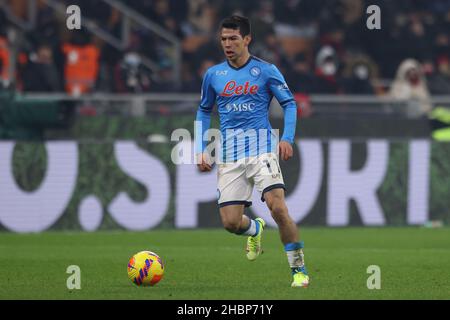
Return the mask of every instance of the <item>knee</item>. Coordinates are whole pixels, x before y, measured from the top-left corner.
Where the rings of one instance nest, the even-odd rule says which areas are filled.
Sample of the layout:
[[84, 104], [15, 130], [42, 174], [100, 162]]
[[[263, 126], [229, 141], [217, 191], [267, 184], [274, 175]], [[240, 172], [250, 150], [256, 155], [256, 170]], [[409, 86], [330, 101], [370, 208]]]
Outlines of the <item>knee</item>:
[[272, 198], [274, 199], [268, 199], [267, 204], [267, 205], [269, 209], [273, 215], [278, 216], [283, 215], [286, 211], [287, 213], [287, 208], [285, 204], [281, 199], [277, 198]]
[[223, 221], [223, 225], [226, 230], [231, 233], [237, 233], [240, 229], [240, 221], [233, 221], [229, 220], [231, 221]]
[[269, 207], [271, 214], [273, 218], [277, 224], [283, 224], [289, 221], [289, 217], [288, 212], [286, 205], [282, 202], [277, 201], [272, 203]]

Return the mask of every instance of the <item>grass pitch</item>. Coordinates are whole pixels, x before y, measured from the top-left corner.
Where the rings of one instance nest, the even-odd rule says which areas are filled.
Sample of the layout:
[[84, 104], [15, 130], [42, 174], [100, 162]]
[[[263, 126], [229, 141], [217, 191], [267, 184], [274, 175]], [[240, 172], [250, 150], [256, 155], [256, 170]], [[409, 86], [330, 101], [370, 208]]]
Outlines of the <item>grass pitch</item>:
[[[86, 233], [48, 232], [40, 234], [26, 234], [0, 233], [0, 299], [217, 299], [275, 300], [280, 299], [450, 299], [450, 232], [449, 228], [435, 229], [409, 228], [301, 228], [301, 237], [305, 242], [305, 259], [311, 278], [310, 288], [290, 288], [291, 277], [283, 247], [280, 243], [277, 230], [267, 228], [263, 236], [264, 254], [253, 262], [246, 261], [244, 249], [246, 238], [232, 235], [223, 230], [160, 230], [140, 233], [128, 232], [104, 232]], [[154, 287], [137, 287], [128, 280], [126, 269], [129, 258], [135, 253], [142, 250], [150, 250], [159, 254], [166, 263], [165, 277]], [[69, 276], [66, 272], [68, 265], [78, 265], [81, 269], [81, 290], [67, 290], [66, 281]], [[374, 264], [381, 268], [381, 289], [368, 290], [367, 285], [367, 267]]]

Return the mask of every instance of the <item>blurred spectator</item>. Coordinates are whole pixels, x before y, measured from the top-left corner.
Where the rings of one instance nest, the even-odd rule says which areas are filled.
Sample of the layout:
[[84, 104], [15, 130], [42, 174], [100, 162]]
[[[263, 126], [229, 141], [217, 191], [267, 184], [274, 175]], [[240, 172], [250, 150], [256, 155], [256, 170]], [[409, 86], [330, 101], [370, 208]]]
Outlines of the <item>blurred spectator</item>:
[[9, 21], [8, 23], [6, 12], [5, 12], [3, 7], [1, 5], [0, 7], [0, 37], [6, 37], [7, 35], [7, 30], [9, 26]]
[[274, 6], [272, 0], [263, 0], [258, 3], [257, 9], [251, 14], [252, 39], [252, 46], [260, 42], [264, 41], [265, 35], [269, 33], [273, 34], [275, 33], [273, 25], [275, 20], [274, 13]]
[[342, 90], [338, 74], [338, 67], [339, 69], [338, 61], [335, 50], [330, 46], [323, 46], [319, 51], [316, 57], [316, 68], [315, 73], [316, 79], [313, 93], [324, 94], [338, 94], [342, 92]]
[[0, 6], [0, 79], [1, 85], [9, 81], [9, 47], [6, 35], [7, 26], [8, 24], [6, 19], [6, 15]]
[[376, 93], [375, 92], [372, 82], [378, 77], [377, 67], [367, 56], [363, 55], [357, 55], [352, 57], [346, 62], [346, 66], [343, 72], [343, 78], [342, 83], [344, 92], [347, 94], [364, 94], [368, 95]]
[[216, 10], [214, 6], [207, 0], [190, 0], [188, 3], [188, 7], [187, 22], [184, 26], [184, 33], [188, 35], [197, 34], [208, 35], [212, 35], [216, 28]]
[[195, 76], [190, 63], [183, 59], [182, 67], [181, 72], [181, 79], [182, 83], [181, 88], [181, 92], [186, 93], [191, 93], [198, 92], [200, 87], [199, 88], [198, 83], [195, 79]]
[[284, 36], [292, 37], [301, 36], [306, 36], [310, 37], [315, 35], [316, 31], [317, 20], [321, 10], [323, 9], [323, 0], [313, 1], [289, 0], [277, 0], [273, 1], [275, 18], [274, 25], [277, 36]]
[[426, 81], [420, 65], [418, 61], [413, 59], [407, 59], [401, 63], [398, 69], [396, 77], [391, 87], [390, 96], [395, 99], [404, 101], [411, 100], [417, 102], [417, 110], [413, 110], [414, 115], [418, 115], [419, 116], [424, 115], [430, 112], [432, 108], [430, 101], [430, 96]]
[[153, 11], [150, 11], [149, 18], [179, 38], [183, 37], [180, 26], [172, 14], [170, 6], [169, 0], [154, 0], [153, 5]]
[[422, 17], [417, 13], [411, 13], [409, 18], [409, 22], [405, 29], [403, 33], [402, 41], [405, 54], [407, 52], [409, 57], [422, 61], [431, 58], [431, 45], [430, 41], [431, 37], [427, 29]]
[[237, 0], [210, 0], [209, 2], [214, 4], [218, 13], [220, 13], [220, 19], [235, 14], [247, 16], [251, 16], [258, 6], [259, 0], [251, 0], [247, 1]]
[[9, 48], [7, 39], [3, 36], [0, 35], [0, 78], [1, 81], [5, 86], [10, 79], [9, 72]]
[[315, 44], [319, 48], [330, 47], [334, 50], [333, 54], [336, 60], [343, 61], [345, 57], [347, 49], [345, 45], [346, 34], [342, 22], [339, 20], [330, 20], [328, 21], [324, 21], [320, 26], [319, 42]]
[[223, 61], [224, 57], [222, 49], [221, 49], [217, 35], [212, 35], [208, 40], [197, 49], [194, 53], [187, 58], [191, 61], [194, 68], [198, 68], [204, 60], [212, 60], [217, 62], [219, 61]]
[[58, 71], [54, 64], [52, 50], [50, 46], [46, 44], [41, 44], [38, 48], [36, 52], [31, 55], [29, 63], [25, 67], [23, 78], [23, 86], [25, 91], [38, 92], [55, 92], [62, 91], [63, 87], [61, 84], [61, 80], [59, 76]]
[[[167, 20], [165, 22], [165, 17], [170, 17], [170, 20], [174, 20], [167, 22], [172, 26], [174, 21], [176, 24], [177, 22], [181, 30], [181, 22], [185, 20], [187, 15], [188, 7], [188, 0], [168, 0], [163, 3], [158, 2], [158, 0], [135, 0], [131, 1], [123, 1], [125, 5], [126, 5], [135, 11], [139, 14], [143, 15], [144, 17], [152, 19], [156, 16], [155, 22], [159, 23], [163, 28]], [[164, 19], [162, 19], [157, 15], [161, 15]]]
[[177, 89], [173, 80], [173, 70], [171, 65], [170, 64], [166, 64], [166, 65], [161, 66], [161, 68], [156, 72], [155, 79], [150, 85], [150, 92], [160, 92], [162, 93], [175, 92], [179, 91], [178, 87]]
[[431, 69], [427, 79], [428, 86], [431, 94], [446, 95], [450, 94], [450, 62], [448, 57], [442, 57], [438, 59], [436, 67]]
[[288, 25], [300, 25], [308, 24], [315, 20], [315, 16], [320, 10], [320, 1], [313, 1], [291, 0], [276, 0], [275, 11], [275, 16], [277, 24]]
[[315, 85], [316, 79], [307, 60], [305, 53], [300, 53], [295, 56], [293, 63], [293, 67], [288, 70], [286, 74], [286, 80], [290, 88], [293, 92], [307, 94], [314, 92]]
[[67, 93], [74, 95], [91, 92], [95, 87], [99, 70], [99, 60], [100, 52], [99, 48], [91, 43], [89, 38], [83, 31], [79, 31], [72, 33], [73, 36], [71, 42], [63, 43], [62, 50], [65, 56], [65, 65], [64, 70], [65, 88]]
[[348, 50], [355, 50], [362, 51], [365, 43], [364, 39], [366, 31], [368, 30], [366, 26], [366, 19], [364, 1], [362, 0], [341, 0], [342, 7], [340, 12], [342, 21], [342, 25], [341, 27], [343, 32], [341, 43], [338, 43]]
[[142, 59], [138, 52], [128, 52], [116, 67], [115, 74], [116, 91], [120, 93], [141, 93], [149, 91], [151, 80], [151, 76], [150, 72], [142, 63]]
[[184, 64], [183, 73], [183, 79], [182, 92], [198, 92], [201, 88], [203, 77], [208, 68], [209, 68], [216, 64], [215, 60], [209, 59], [205, 59], [197, 69], [193, 73], [190, 66], [190, 65], [186, 63]]
[[252, 45], [251, 52], [254, 55], [266, 61], [276, 65], [283, 74], [288, 68], [289, 63], [287, 57], [279, 40], [273, 32], [268, 33], [264, 34], [263, 41], [256, 42]]
[[36, 43], [40, 43], [45, 42], [53, 49], [57, 48], [60, 43], [60, 39], [59, 34], [60, 24], [56, 18], [53, 10], [47, 6], [42, 1], [38, 1], [38, 8], [35, 27], [29, 34], [30, 39], [32, 38]]
[[[436, 35], [434, 43], [433, 53], [435, 60], [442, 59], [449, 59], [450, 57], [450, 37], [448, 31], [447, 33], [443, 32], [440, 32]], [[449, 22], [449, 26], [450, 28], [450, 24]]]

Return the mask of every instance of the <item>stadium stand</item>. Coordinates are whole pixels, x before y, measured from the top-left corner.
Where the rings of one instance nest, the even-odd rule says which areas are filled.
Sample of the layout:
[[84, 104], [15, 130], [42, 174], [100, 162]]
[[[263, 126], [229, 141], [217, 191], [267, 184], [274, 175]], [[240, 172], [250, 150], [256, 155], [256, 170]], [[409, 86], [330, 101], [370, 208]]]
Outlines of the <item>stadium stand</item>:
[[[370, 3], [362, 0], [264, 1], [246, 1], [245, 5], [232, 1], [185, 0], [181, 1], [161, 0], [139, 0], [122, 3], [163, 29], [166, 33], [174, 35], [182, 44], [182, 64], [179, 71], [183, 74], [182, 84], [178, 89], [165, 86], [174, 73], [168, 45], [138, 25], [133, 25], [129, 30], [127, 46], [121, 50], [114, 48], [94, 34], [87, 32], [82, 40], [73, 32], [64, 31], [63, 21], [48, 5], [48, 0], [39, 0], [36, 5], [35, 28], [25, 34], [26, 40], [19, 49], [28, 58], [18, 64], [28, 64], [44, 42], [52, 48], [55, 65], [68, 93], [73, 91], [73, 59], [81, 53], [76, 50], [86, 50], [86, 68], [93, 72], [82, 81], [90, 84], [82, 86], [81, 93], [94, 88], [107, 92], [137, 92], [132, 87], [121, 84], [118, 72], [135, 74], [130, 65], [122, 63], [128, 53], [136, 53], [141, 60], [147, 58], [156, 64], [158, 70], [151, 70], [142, 66], [136, 68], [149, 77], [148, 85], [140, 86], [140, 92], [183, 91], [197, 92], [201, 80], [196, 74], [206, 60], [216, 62], [222, 59], [216, 38], [216, 26], [225, 14], [239, 13], [251, 16], [255, 33], [252, 50], [263, 58], [278, 64], [283, 71], [293, 70], [299, 56], [304, 58], [306, 77], [314, 80], [313, 93], [353, 94], [357, 93], [386, 94], [401, 62], [409, 58], [415, 59], [422, 65], [432, 93], [446, 91], [450, 83], [448, 67], [449, 56], [450, 0], [423, 1], [376, 1], [383, 13], [382, 30], [369, 31], [365, 26], [367, 16], [364, 10]], [[76, 0], [69, 3], [79, 5], [83, 14], [113, 35], [119, 36], [125, 21], [123, 12], [103, 1]], [[28, 0], [6, 1], [0, 16], [0, 52], [3, 78], [8, 67], [6, 29], [13, 24], [6, 18], [11, 15], [27, 21], [30, 12]], [[325, 48], [334, 55], [327, 65], [332, 83], [323, 80], [322, 57]], [[18, 88], [26, 91], [30, 88], [24, 75], [25, 65], [19, 65], [17, 80]], [[85, 49], [73, 48], [78, 41], [85, 42]], [[362, 85], [359, 80], [371, 83]]]

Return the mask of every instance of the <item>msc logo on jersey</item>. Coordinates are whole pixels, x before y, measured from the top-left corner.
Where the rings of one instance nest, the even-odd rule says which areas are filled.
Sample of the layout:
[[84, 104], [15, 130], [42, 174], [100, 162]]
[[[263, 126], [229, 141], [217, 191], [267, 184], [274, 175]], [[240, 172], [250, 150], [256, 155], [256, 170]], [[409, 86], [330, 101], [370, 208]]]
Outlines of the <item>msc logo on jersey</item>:
[[220, 76], [221, 75], [225, 76], [226, 74], [227, 76], [228, 70], [219, 70], [218, 72], [217, 70], [215, 74]]
[[225, 86], [223, 90], [220, 94], [220, 96], [229, 97], [236, 95], [238, 96], [241, 95], [245, 95], [250, 94], [252, 95], [257, 94], [259, 86], [257, 85], [250, 85], [250, 82], [248, 81], [243, 85], [237, 85], [236, 81], [235, 80], [231, 80], [225, 84]]
[[238, 112], [253, 111], [255, 107], [255, 103], [238, 103], [240, 104], [234, 103], [230, 103], [226, 105], [226, 110], [229, 112]]
[[252, 67], [249, 72], [250, 72], [251, 75], [255, 77], [258, 77], [261, 73], [261, 69], [258, 67]]

